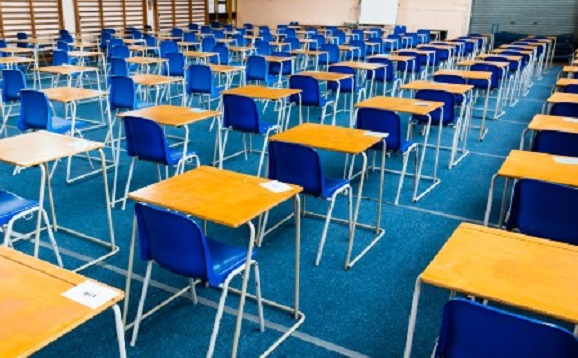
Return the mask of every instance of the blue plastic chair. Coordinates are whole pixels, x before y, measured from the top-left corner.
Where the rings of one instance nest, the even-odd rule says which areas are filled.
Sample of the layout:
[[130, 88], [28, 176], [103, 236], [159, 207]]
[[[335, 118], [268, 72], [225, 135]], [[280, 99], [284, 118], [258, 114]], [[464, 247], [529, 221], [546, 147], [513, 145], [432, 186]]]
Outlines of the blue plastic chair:
[[[440, 116], [442, 116], [442, 125], [445, 126], [452, 124], [456, 121], [456, 117], [454, 108], [455, 104], [454, 94], [440, 90], [433, 90], [427, 89], [417, 91], [415, 95], [415, 99], [428, 101], [443, 102], [444, 106], [431, 112], [430, 114], [432, 126], [438, 125], [440, 121]], [[426, 124], [428, 120], [426, 116], [415, 115], [411, 118], [421, 124]]]
[[517, 230], [524, 234], [574, 245], [578, 245], [578, 221], [576, 216], [578, 200], [578, 189], [557, 184], [528, 179], [521, 179], [516, 183], [506, 227], [509, 230]]
[[[392, 61], [388, 59], [376, 57], [377, 58], [371, 58], [367, 61], [370, 63], [376, 63], [385, 65], [385, 68], [380, 68], [376, 70], [372, 73], [368, 71], [366, 78], [369, 80], [373, 79], [374, 81], [382, 83], [383, 93], [382, 95], [385, 96], [387, 92], [391, 92], [391, 96], [395, 96], [395, 94], [401, 85], [401, 78], [396, 78], [396, 73], [394, 70], [394, 65]], [[391, 89], [388, 90], [388, 84], [392, 83]]]
[[339, 48], [337, 44], [329, 44], [325, 43], [320, 46], [320, 51], [327, 52], [327, 54], [323, 54], [319, 55], [318, 60], [318, 65], [321, 67], [327, 68], [331, 65], [340, 62], [340, 52]]
[[443, 316], [437, 345], [433, 357], [440, 358], [462, 357], [475, 358], [489, 357], [502, 358], [520, 357], [529, 358], [560, 357], [578, 357], [578, 340], [572, 333], [558, 326], [536, 320], [468, 300], [457, 298], [446, 303], [443, 310]]
[[195, 23], [191, 23], [188, 25], [188, 29], [191, 30], [197, 30], [197, 32], [200, 28], [199, 24]]
[[[58, 265], [63, 268], [63, 265], [48, 217], [47, 212], [43, 209], [39, 212], [40, 207], [37, 201], [29, 200], [7, 191], [0, 190], [0, 226], [3, 230], [4, 234], [4, 246], [12, 247], [12, 240], [13, 226], [15, 222], [22, 218], [27, 218], [36, 212], [40, 215], [46, 228], [51, 245], [56, 257]], [[40, 229], [36, 233], [34, 243], [34, 257], [38, 257], [40, 240]]]
[[[316, 107], [321, 108], [321, 112], [320, 123], [323, 124], [327, 112], [327, 108], [332, 104], [334, 113], [336, 112], [335, 103], [332, 99], [322, 96], [319, 82], [314, 78], [310, 76], [296, 74], [290, 77], [289, 80], [289, 88], [302, 90], [301, 94], [290, 95], [290, 103], [297, 105], [301, 104], [299, 115], [299, 124], [303, 124], [302, 106], [307, 107], [307, 120], [308, 122], [310, 117], [309, 112], [310, 107]], [[335, 125], [335, 116], [333, 116], [332, 125]]]
[[247, 46], [247, 39], [241, 34], [236, 34], [231, 37], [233, 39], [236, 46], [243, 47]]
[[224, 65], [229, 65], [230, 57], [230, 52], [227, 45], [222, 43], [217, 43], [214, 47], [212, 51], [213, 52], [218, 54], [218, 56], [212, 56], [210, 59], [210, 63]]
[[[27, 33], [21, 32], [17, 32], [16, 36], [17, 38], [17, 40], [27, 40], [28, 38], [28, 37]], [[22, 48], [30, 48], [32, 47], [31, 44], [22, 42], [17, 42], [17, 47]]]
[[417, 32], [418, 35], [423, 35], [418, 37], [418, 40], [420, 44], [426, 44], [430, 42], [431, 40], [431, 34], [430, 30], [424, 29], [418, 29]]
[[0, 132], [7, 136], [7, 130], [6, 126], [14, 105], [20, 102], [20, 91], [26, 88], [26, 81], [23, 72], [17, 69], [8, 69], [2, 70], [2, 101], [1, 105], [2, 115], [2, 127], [0, 127]]
[[148, 119], [131, 116], [123, 117], [124, 128], [126, 137], [126, 146], [127, 154], [132, 157], [123, 199], [123, 211], [125, 208], [134, 169], [135, 161], [137, 159], [154, 163], [158, 165], [171, 166], [175, 167], [175, 176], [184, 172], [186, 162], [195, 159], [196, 168], [201, 164], [196, 152], [188, 148], [185, 153], [182, 146], [170, 146], [167, 140], [162, 127], [157, 123]]
[[288, 43], [290, 48], [290, 50], [299, 50], [300, 48], [300, 42], [298, 38], [294, 37], [289, 37], [284, 40], [284, 43]]
[[[213, 355], [230, 282], [236, 276], [243, 273], [247, 265], [253, 266], [255, 278], [257, 305], [260, 330], [264, 332], [264, 324], [260, 285], [260, 277], [257, 260], [255, 261], [256, 251], [252, 252], [251, 260], [247, 262], [247, 249], [226, 244], [204, 236], [202, 231], [192, 218], [176, 212], [144, 204], [139, 203], [135, 204], [135, 214], [137, 223], [141, 260], [148, 262], [131, 342], [133, 346], [136, 342], [142, 318], [147, 291], [150, 280], [153, 262], [175, 274], [189, 278], [189, 288], [194, 303], [197, 303], [195, 285], [200, 282], [206, 282], [210, 287], [222, 289], [211, 338], [206, 356], [211, 358]], [[164, 304], [188, 291], [183, 289], [162, 303]]]
[[71, 60], [66, 51], [58, 50], [54, 50], [53, 53], [52, 65], [55, 66], [70, 65], [72, 64]]
[[355, 50], [351, 52], [347, 52], [345, 56], [345, 60], [363, 61], [365, 60], [367, 53], [367, 48], [365, 42], [362, 40], [354, 40], [349, 42], [349, 46], [350, 46], [356, 49]]
[[[68, 133], [72, 134], [72, 121], [59, 117], [53, 115], [52, 108], [48, 98], [44, 92], [30, 89], [22, 89], [20, 92], [21, 108], [19, 119], [17, 126], [20, 131], [29, 131], [44, 130], [55, 133], [62, 134]], [[86, 126], [86, 122], [76, 119], [74, 129], [75, 133], [80, 133], [78, 130]]]
[[109, 60], [110, 66], [109, 76], [122, 76], [126, 77], [130, 76], [130, 72], [128, 64], [125, 58], [110, 57], [112, 58]]
[[[467, 84], [467, 80], [460, 76], [454, 75], [442, 74], [438, 74], [433, 77], [434, 82], [465, 85]], [[465, 99], [467, 104], [471, 99], [469, 96], [464, 97], [463, 95], [454, 95], [455, 105], [461, 105]]]
[[177, 43], [173, 41], [167, 40], [165, 40], [160, 42], [160, 57], [162, 58], [166, 58], [167, 54], [173, 52], [179, 52], [179, 49]]
[[574, 84], [573, 84], [565, 87], [564, 92], [567, 93], [578, 94], [578, 85]]
[[326, 39], [324, 36], [316, 34], [316, 35], [311, 36], [311, 38], [310, 39], [314, 41], [309, 44], [309, 49], [314, 51], [319, 50], [320, 50], [324, 43], [325, 44], [326, 43]]
[[264, 57], [252, 55], [247, 57], [246, 66], [246, 82], [249, 83], [255, 82], [267, 86], [272, 86], [276, 84], [279, 80], [274, 76], [270, 75], [268, 63]]
[[206, 108], [210, 109], [211, 105], [211, 101], [218, 100], [221, 92], [224, 90], [223, 86], [217, 86], [210, 66], [205, 65], [195, 64], [189, 66], [186, 72], [186, 92], [189, 97], [189, 105], [193, 107], [193, 98], [198, 95], [201, 105], [203, 104], [203, 100], [206, 96]]
[[172, 28], [170, 32], [172, 37], [177, 37], [182, 38], [184, 33], [184, 31], [182, 29], [178, 28]]
[[214, 30], [213, 32], [213, 36], [216, 40], [217, 39], [221, 40], [226, 38], [224, 30]]
[[281, 51], [283, 52], [274, 52], [270, 55], [277, 57], [288, 58], [281, 63], [277, 62], [273, 62], [269, 63], [269, 72], [279, 80], [283, 82], [285, 78], [293, 73], [293, 63], [291, 54], [288, 52]]
[[143, 102], [138, 99], [136, 85], [131, 77], [126, 76], [111, 76], [110, 80], [109, 103], [111, 111], [126, 110], [135, 110], [153, 106], [153, 103]]
[[[333, 91], [337, 96], [337, 91], [339, 88], [339, 93], [345, 97], [345, 95], [349, 95], [349, 107], [350, 107], [349, 111], [353, 112], [354, 102], [359, 102], [363, 98], [365, 98], [366, 92], [365, 88], [359, 85], [357, 79], [356, 81], [355, 72], [352, 68], [345, 66], [329, 66], [329, 72], [349, 74], [354, 77], [337, 81], [328, 82], [327, 89]], [[346, 100], [344, 103], [344, 111], [348, 111], [345, 107]], [[338, 107], [339, 103], [336, 102], [335, 106]], [[351, 117], [351, 121], [353, 120], [353, 114]], [[349, 124], [353, 126], [353, 123]]]
[[269, 41], [257, 40], [254, 44], [255, 50], [255, 54], [262, 56], [266, 56], [271, 55], [272, 50]]
[[196, 43], [197, 41], [197, 34], [193, 32], [188, 32], [184, 34], [183, 39], [184, 42]]
[[167, 66], [163, 67], [163, 74], [168, 76], [175, 77], [179, 77], [183, 78], [185, 75], [185, 58], [183, 53], [177, 52], [170, 52], [165, 55], [168, 60]]
[[202, 38], [201, 43], [201, 50], [204, 52], [213, 52], [215, 45], [216, 47], [216, 42], [215, 38], [209, 36], [205, 36], [207, 37]]
[[564, 102], [560, 102], [562, 103], [556, 103], [551, 106], [549, 114], [558, 116], [562, 116], [573, 117], [578, 118], [578, 104], [574, 103]]
[[[223, 107], [223, 126], [224, 136], [222, 150], [224, 155], [228, 138], [229, 131], [237, 131], [246, 134], [258, 134], [264, 136], [263, 144], [260, 157], [257, 175], [260, 176], [268, 141], [270, 134], [279, 130], [279, 126], [275, 124], [263, 122], [260, 118], [259, 112], [255, 100], [249, 97], [229, 94], [222, 95]], [[243, 152], [246, 156], [246, 150], [238, 153], [239, 154]]]
[[325, 222], [321, 236], [315, 264], [319, 266], [333, 210], [337, 195], [347, 192], [348, 197], [349, 217], [350, 230], [352, 230], [352, 190], [348, 179], [342, 179], [325, 177], [320, 157], [315, 149], [299, 144], [276, 141], [271, 141], [269, 144], [269, 154], [268, 177], [270, 179], [301, 186], [304, 194], [329, 201], [329, 207], [326, 215]]
[[553, 131], [540, 131], [535, 134], [532, 143], [532, 151], [570, 157], [578, 157], [578, 134], [565, 132]]

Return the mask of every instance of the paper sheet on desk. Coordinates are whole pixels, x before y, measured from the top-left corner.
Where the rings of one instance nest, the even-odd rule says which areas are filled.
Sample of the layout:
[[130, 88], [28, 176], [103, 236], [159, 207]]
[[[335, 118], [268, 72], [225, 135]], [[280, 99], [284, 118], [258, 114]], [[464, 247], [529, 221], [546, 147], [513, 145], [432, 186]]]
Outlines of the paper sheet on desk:
[[95, 309], [118, 295], [118, 292], [110, 288], [95, 282], [88, 280], [62, 293], [62, 296], [88, 307]]
[[273, 180], [275, 181], [264, 182], [266, 183], [261, 183], [260, 185], [265, 188], [272, 192], [276, 193], [280, 193], [285, 192], [291, 190], [290, 186], [284, 183], [277, 181]]
[[567, 122], [576, 123], [578, 123], [578, 118], [567, 117], [563, 117], [563, 120]]
[[378, 132], [372, 131], [365, 131], [364, 134], [365, 136], [369, 136], [381, 138], [387, 138], [389, 135], [389, 133]]
[[554, 161], [559, 164], [565, 164], [574, 165], [578, 165], [578, 158], [566, 157], [554, 157]]

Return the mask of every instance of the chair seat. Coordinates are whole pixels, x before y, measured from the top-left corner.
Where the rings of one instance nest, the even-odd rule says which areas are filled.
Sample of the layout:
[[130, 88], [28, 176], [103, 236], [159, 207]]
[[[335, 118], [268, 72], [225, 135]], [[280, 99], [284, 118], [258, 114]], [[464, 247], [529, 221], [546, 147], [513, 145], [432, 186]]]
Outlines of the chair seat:
[[[70, 131], [72, 127], [72, 121], [70, 120], [59, 117], [54, 116], [53, 118], [52, 116], [52, 131], [56, 133], [63, 134]], [[88, 124], [88, 123], [77, 119], [75, 122], [75, 129], [87, 128]]]
[[334, 193], [340, 189], [345, 185], [349, 184], [349, 180], [345, 179], [328, 178], [324, 178], [324, 189], [322, 194], [321, 192], [321, 196], [324, 198], [330, 198]]
[[34, 208], [38, 206], [38, 203], [35, 201], [26, 199], [18, 196], [9, 192], [4, 191], [0, 190], [0, 226], [7, 224], [12, 218], [18, 214], [23, 212]]
[[[176, 165], [183, 157], [183, 151], [182, 147], [170, 147], [169, 149], [167, 161], [169, 165]], [[191, 149], [187, 149], [186, 156], [196, 155], [195, 151]]]
[[[242, 247], [232, 246], [212, 239], [208, 237], [206, 237], [207, 246], [211, 256], [215, 277], [219, 284], [223, 283], [229, 274], [236, 269], [242, 266], [245, 262], [247, 254], [247, 250]], [[254, 259], [256, 255], [256, 250], [253, 250], [251, 259]]]

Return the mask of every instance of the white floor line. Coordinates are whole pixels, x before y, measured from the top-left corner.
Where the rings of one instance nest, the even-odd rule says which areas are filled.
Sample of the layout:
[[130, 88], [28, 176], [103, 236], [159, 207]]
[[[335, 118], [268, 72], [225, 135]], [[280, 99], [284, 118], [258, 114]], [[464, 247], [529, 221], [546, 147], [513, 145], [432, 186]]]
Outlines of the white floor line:
[[[483, 220], [478, 220], [470, 218], [462, 217], [457, 215], [449, 214], [438, 211], [421, 208], [402, 204], [398, 204], [397, 208], [398, 207], [407, 209], [426, 213], [451, 219], [463, 222], [463, 221], [476, 224], [483, 225]], [[393, 206], [393, 204], [384, 202], [386, 204]]]
[[489, 157], [494, 158], [505, 159], [506, 157], [507, 156], [493, 154], [489, 153], [479, 152], [473, 151], [469, 151], [470, 155], [475, 155]]
[[[334, 343], [297, 331], [290, 336], [311, 344], [342, 355], [347, 357], [358, 358], [370, 358], [364, 354], [345, 348]], [[73, 251], [59, 247], [60, 253], [79, 260], [88, 262], [94, 260], [90, 256], [79, 254]], [[128, 274], [126, 270], [100, 261], [97, 265], [124, 277]], [[170, 293], [175, 293], [180, 290], [173, 287], [151, 279], [150, 285], [154, 287]], [[265, 326], [282, 334], [288, 331], [288, 328], [282, 325], [265, 320]], [[198, 303], [216, 309], [218, 308], [218, 303], [214, 301], [201, 297], [197, 292]], [[245, 312], [243, 315], [244, 319], [253, 323], [258, 324], [258, 317]], [[224, 312], [236, 317], [237, 315], [237, 309], [225, 305]], [[143, 283], [145, 277], [133, 273], [132, 275], [133, 279]], [[51, 250], [51, 246], [48, 243], [41, 242], [40, 245]], [[185, 299], [189, 296], [183, 296]]]

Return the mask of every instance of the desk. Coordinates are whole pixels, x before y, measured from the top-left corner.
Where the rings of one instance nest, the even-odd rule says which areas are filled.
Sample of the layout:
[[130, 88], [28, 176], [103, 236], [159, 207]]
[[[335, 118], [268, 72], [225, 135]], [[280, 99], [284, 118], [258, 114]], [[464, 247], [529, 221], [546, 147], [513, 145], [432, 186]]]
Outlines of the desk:
[[124, 334], [120, 310], [117, 304], [123, 299], [125, 293], [112, 287], [95, 282], [99, 285], [115, 292], [116, 296], [94, 309], [90, 307], [72, 300], [61, 294], [86, 281], [92, 281], [83, 276], [55, 266], [5, 247], [0, 247], [0, 284], [2, 288], [0, 292], [0, 325], [4, 328], [0, 332], [0, 356], [7, 357], [21, 357], [31, 355], [111, 307], [115, 315], [116, 333], [121, 357], [126, 357]]
[[416, 57], [412, 56], [385, 54], [382, 54], [378, 55], [368, 56], [368, 59], [376, 58], [380, 58], [387, 59], [393, 62], [405, 62], [404, 72], [402, 78], [402, 83], [404, 83], [407, 75], [408, 65], [409, 67], [409, 61], [414, 62], [416, 61]]
[[542, 113], [544, 114], [549, 113], [551, 105], [559, 103], [571, 103], [578, 104], [578, 94], [567, 93], [559, 92], [555, 92], [547, 99], [542, 108]]
[[95, 57], [99, 59], [100, 63], [101, 67], [102, 66], [106, 63], [105, 60], [104, 53], [99, 51], [68, 51], [68, 53], [69, 57], [74, 58], [78, 58], [79, 60], [79, 66], [85, 66], [85, 58]]
[[[0, 162], [15, 166], [18, 172], [24, 168], [39, 167], [41, 172], [39, 198], [39, 211], [43, 210], [45, 190], [47, 188], [52, 218], [52, 225], [55, 232], [60, 230], [108, 248], [110, 252], [75, 269], [74, 271], [80, 271], [117, 253], [119, 248], [115, 245], [115, 240], [108, 191], [105, 156], [103, 150], [104, 144], [43, 131], [37, 131], [10, 137], [0, 140]], [[55, 209], [48, 170], [48, 163], [61, 159], [93, 151], [98, 150], [100, 154], [103, 177], [103, 184], [106, 207], [107, 222], [110, 237], [108, 242], [62, 226], [57, 224]], [[39, 216], [37, 221], [36, 234], [38, 239], [41, 221]]]
[[[274, 193], [264, 188], [260, 184], [268, 182], [267, 179], [205, 166], [201, 166], [185, 173], [146, 187], [128, 195], [130, 199], [166, 208], [232, 228], [238, 228], [246, 224], [250, 230], [248, 245], [247, 262], [250, 262], [256, 236], [253, 220], [257, 217], [291, 198], [295, 198], [295, 286], [293, 307], [288, 307], [263, 299], [263, 303], [291, 313], [298, 321], [289, 329], [263, 354], [265, 356], [272, 352], [277, 346], [291, 335], [305, 320], [305, 315], [299, 311], [300, 236], [300, 197], [301, 187], [290, 185], [291, 190], [280, 193]], [[232, 357], [236, 356], [242, 321], [248, 281], [250, 274], [250, 266], [248, 264], [244, 273], [232, 351]], [[124, 320], [128, 311], [130, 289], [136, 237], [136, 226], [133, 226], [129, 257], [128, 271], [125, 290], [127, 294], [124, 304]]]
[[564, 66], [561, 72], [565, 74], [567, 74], [568, 78], [574, 78], [576, 73], [578, 73], [578, 66]]
[[[522, 132], [520, 144], [520, 150], [524, 150], [524, 141], [526, 133], [530, 131], [536, 132], [541, 131], [554, 131], [568, 133], [578, 134], [578, 118], [573, 118], [558, 116], [538, 114], [534, 116], [526, 129]], [[530, 149], [532, 146], [533, 137], [530, 143]]]
[[[182, 87], [182, 91], [183, 95], [182, 100], [182, 105], [185, 105], [185, 78], [180, 78], [165, 76], [153, 74], [136, 74], [131, 77], [137, 85], [146, 86], [147, 88], [146, 96], [150, 99], [150, 88], [153, 87], [156, 89], [155, 101], [155, 105], [158, 104], [161, 96], [160, 91], [160, 86], [165, 86], [167, 87], [174, 83], [180, 83]], [[165, 89], [167, 96], [169, 91]]]
[[225, 90], [232, 86], [233, 77], [235, 73], [239, 73], [240, 77], [240, 82], [239, 80], [241, 86], [245, 85], [245, 66], [221, 65], [215, 64], [211, 64], [210, 67], [212, 72], [218, 73], [226, 76], [226, 79], [224, 87]]
[[493, 193], [496, 181], [498, 177], [505, 177], [505, 183], [498, 226], [501, 227], [505, 213], [510, 181], [521, 179], [532, 179], [570, 186], [578, 187], [578, 165], [559, 163], [555, 159], [565, 157], [547, 154], [543, 153], [512, 150], [496, 174], [492, 178], [489, 191], [486, 210], [485, 214], [484, 225], [488, 225], [492, 207]]
[[34, 59], [29, 58], [25, 57], [14, 56], [11, 56], [7, 57], [0, 57], [0, 64], [5, 65], [9, 69], [13, 69], [15, 65], [20, 64], [27, 64], [34, 63]]
[[191, 51], [186, 51], [182, 53], [185, 57], [194, 59], [198, 62], [208, 63], [211, 57], [216, 56], [217, 58], [220, 54], [212, 52]]
[[[433, 102], [414, 99], [394, 97], [377, 96], [355, 104], [357, 108], [371, 108], [390, 111], [406, 113], [416, 115], [426, 116], [428, 119], [424, 136], [423, 148], [418, 166], [412, 199], [414, 202], [419, 200], [437, 186], [441, 181], [437, 176], [437, 169], [439, 157], [439, 152], [441, 140], [442, 124], [441, 116], [443, 115], [440, 110], [439, 130], [436, 148], [433, 176], [426, 176], [422, 175], [422, 170], [426, 152], [428, 146], [428, 142], [432, 119], [430, 114], [435, 110], [443, 107], [443, 102]], [[428, 188], [418, 195], [418, 187], [422, 178], [432, 180], [432, 184]]]
[[267, 62], [271, 62], [278, 63], [280, 68], [279, 67], [278, 83], [278, 87], [282, 87], [283, 68], [285, 64], [285, 62], [290, 61], [291, 71], [291, 73], [294, 73], [293, 58], [294, 57], [273, 56], [263, 56]]
[[[335, 125], [336, 122], [337, 106], [339, 100], [340, 92], [340, 81], [354, 77], [350, 74], [345, 74], [333, 72], [315, 71], [305, 71], [298, 73], [298, 75], [309, 76], [314, 78], [318, 81], [329, 82], [337, 82], [337, 87], [333, 111], [332, 125]], [[303, 124], [301, 106], [300, 108], [300, 114], [299, 123]], [[322, 119], [323, 121], [323, 114]]]
[[570, 85], [578, 85], [578, 79], [568, 78], [559, 78], [556, 83], [556, 87], [560, 87], [564, 88]]
[[152, 57], [135, 56], [133, 57], [126, 58], [126, 62], [130, 64], [136, 64], [142, 70], [136, 72], [145, 73], [149, 73], [151, 65], [158, 65], [158, 73], [160, 76], [161, 72], [162, 64], [167, 64], [168, 68], [168, 59], [164, 58]]
[[456, 230], [423, 272], [417, 278], [413, 297], [404, 357], [410, 358], [417, 315], [421, 286], [424, 283], [529, 311], [567, 321], [574, 324], [578, 323], [578, 292], [575, 288], [578, 283], [578, 250], [576, 246], [472, 224], [462, 223]]
[[[462, 96], [461, 108], [459, 118], [454, 127], [454, 133], [452, 145], [449, 149], [451, 150], [449, 165], [450, 169], [458, 163], [470, 153], [467, 149], [467, 135], [462, 136], [462, 130], [467, 130], [470, 120], [469, 115], [470, 111], [468, 107], [471, 107], [467, 103], [467, 95], [474, 87], [471, 85], [440, 83], [425, 81], [413, 81], [409, 83], [401, 86], [400, 98], [404, 90], [416, 91], [423, 90], [436, 90], [448, 92], [457, 95]], [[461, 149], [461, 154], [457, 159], [455, 158], [457, 153], [460, 137], [463, 137], [463, 145]]]
[[[487, 81], [487, 86], [485, 100], [482, 117], [480, 128], [479, 140], [482, 141], [489, 130], [485, 126], [486, 117], [488, 109], [489, 100], [491, 89], [491, 79], [492, 73], [484, 71], [456, 70], [439, 70], [434, 73], [434, 75], [453, 75], [461, 77], [467, 80], [480, 80]], [[501, 94], [501, 86], [500, 90], [496, 104], [496, 109], [495, 118], [498, 118], [498, 114], [497, 112], [499, 107]]]
[[43, 73], [56, 76], [55, 80], [52, 87], [55, 87], [58, 83], [60, 76], [66, 76], [67, 80], [67, 86], [72, 88], [72, 76], [75, 74], [79, 74], [80, 85], [82, 86], [82, 76], [83, 74], [92, 72], [96, 73], [97, 89], [100, 90], [101, 88], [100, 83], [100, 79], [98, 75], [99, 68], [95, 67], [80, 66], [63, 65], [59, 66], [48, 66], [36, 68], [34, 69], [37, 75], [35, 78], [35, 83], [38, 79], [38, 88], [41, 90], [42, 86], [40, 74]]
[[[299, 56], [304, 56], [303, 65], [301, 66], [301, 70], [305, 70], [307, 67], [309, 60], [308, 61], [309, 56], [313, 56], [314, 58], [314, 70], [316, 71], [318, 70], [319, 58], [321, 55], [328, 54], [326, 51], [322, 51], [306, 50], [301, 49], [297, 50], [293, 50], [288, 52], [292, 55]], [[328, 63], [327, 61], [327, 65], [328, 67]]]
[[[220, 116], [221, 112], [210, 110], [199, 110], [194, 108], [169, 105], [157, 105], [159, 106], [150, 107], [142, 109], [123, 112], [116, 115], [121, 119], [127, 116], [132, 116], [144, 118], [151, 120], [161, 125], [179, 128], [184, 128], [185, 135], [183, 139], [183, 157], [186, 156], [189, 140], [189, 125], [211, 118]], [[119, 163], [119, 155], [116, 159], [113, 185], [112, 196], [112, 207], [118, 202], [124, 200], [124, 196], [117, 199], [116, 195]], [[220, 131], [217, 131], [215, 149], [220, 141]], [[119, 125], [118, 132], [118, 138], [122, 138], [122, 125]], [[117, 142], [117, 153], [120, 153], [120, 139]]]
[[[353, 228], [360, 226], [376, 232], [374, 239], [365, 247], [361, 253], [351, 260], [351, 256], [354, 242], [355, 230], [349, 230], [349, 243], [345, 263], [345, 270], [350, 269], [359, 260], [384, 236], [385, 232], [380, 226], [385, 161], [386, 145], [383, 145], [379, 192], [375, 226], [357, 223], [358, 216], [367, 165], [367, 158], [366, 151], [375, 144], [385, 140], [386, 134], [382, 137], [368, 134], [365, 130], [325, 125], [319, 124], [305, 123], [271, 137], [270, 141], [279, 141], [299, 144], [315, 148], [342, 153], [353, 156], [350, 169], [350, 179], [356, 156], [360, 154], [363, 160], [355, 209], [353, 216]], [[319, 265], [321, 257], [321, 252], [319, 250], [315, 265]], [[304, 212], [310, 215], [324, 218], [324, 216], [310, 212]], [[350, 225], [349, 220], [333, 219], [340, 222]]]

